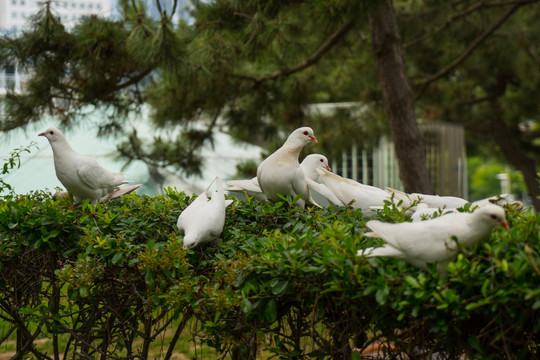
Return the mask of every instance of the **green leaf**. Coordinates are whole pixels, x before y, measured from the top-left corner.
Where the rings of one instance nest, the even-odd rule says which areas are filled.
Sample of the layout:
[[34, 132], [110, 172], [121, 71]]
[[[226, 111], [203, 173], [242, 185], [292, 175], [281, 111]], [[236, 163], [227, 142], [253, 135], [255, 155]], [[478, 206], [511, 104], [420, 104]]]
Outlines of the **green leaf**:
[[246, 298], [243, 298], [241, 302], [241, 309], [245, 314], [249, 314], [253, 309], [253, 306], [250, 300]]
[[145, 273], [145, 277], [144, 277], [146, 285], [152, 285], [153, 283], [153, 274], [151, 270], [150, 269], [146, 269]]
[[272, 322], [276, 321], [278, 316], [277, 311], [277, 305], [275, 299], [271, 298], [267, 303], [264, 310], [265, 316], [267, 320], [267, 321]]
[[274, 279], [271, 283], [271, 290], [274, 295], [279, 297], [285, 294], [286, 291], [289, 283], [287, 280], [280, 280]]
[[119, 252], [115, 254], [112, 259], [111, 262], [116, 265], [117, 264], [122, 262], [123, 254], [124, 253]]

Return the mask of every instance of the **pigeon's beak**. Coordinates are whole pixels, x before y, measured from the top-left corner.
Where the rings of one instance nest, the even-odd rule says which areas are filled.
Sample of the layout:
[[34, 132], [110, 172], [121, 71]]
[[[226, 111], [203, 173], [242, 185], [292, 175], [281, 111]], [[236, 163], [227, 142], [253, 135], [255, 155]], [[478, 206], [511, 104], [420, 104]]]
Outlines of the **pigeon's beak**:
[[510, 228], [508, 223], [507, 220], [503, 220], [502, 222], [501, 220], [501, 226], [502, 226], [507, 230], [511, 229]]
[[315, 136], [309, 136], [310, 138], [313, 142], [318, 143], [318, 141]]
[[45, 136], [45, 132], [41, 132], [43, 133], [39, 133], [38, 136]]
[[331, 171], [331, 167], [328, 165], [326, 165], [326, 169], [329, 171]]

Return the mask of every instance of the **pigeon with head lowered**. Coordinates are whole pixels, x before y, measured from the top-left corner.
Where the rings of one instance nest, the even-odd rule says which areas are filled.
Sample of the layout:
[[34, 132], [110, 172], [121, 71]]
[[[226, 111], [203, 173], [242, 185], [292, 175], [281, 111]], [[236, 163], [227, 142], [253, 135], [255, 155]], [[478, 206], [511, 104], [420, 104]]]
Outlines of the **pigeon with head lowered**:
[[350, 204], [353, 208], [357, 208], [361, 209], [364, 215], [371, 215], [375, 214], [374, 208], [383, 206], [385, 200], [390, 200], [390, 196], [386, 191], [374, 186], [366, 185], [351, 179], [345, 178], [324, 169], [317, 169], [317, 170], [323, 182], [340, 201], [344, 204]]
[[304, 146], [312, 142], [318, 143], [311, 127], [301, 127], [292, 132], [284, 144], [277, 150], [269, 156], [258, 166], [257, 173], [257, 179], [260, 187], [267, 199], [272, 202], [282, 201], [278, 195], [296, 197], [301, 194], [301, 198], [297, 200], [297, 205], [301, 207], [305, 206], [306, 202], [311, 202], [309, 194], [309, 190], [307, 186], [304, 173], [301, 168], [298, 159], [300, 153]]
[[375, 220], [370, 221], [365, 224], [373, 232], [364, 234], [369, 237], [377, 237], [385, 240], [385, 245], [381, 247], [373, 247], [358, 251], [358, 256], [375, 257], [389, 257], [403, 259], [415, 266], [425, 269], [428, 263], [437, 263], [437, 269], [441, 275], [445, 275], [447, 265], [456, 258], [458, 248], [454, 237], [463, 247], [471, 247], [480, 241], [488, 237], [494, 227], [500, 225], [507, 229], [509, 228], [504, 209], [498, 205], [488, 204], [478, 208], [473, 213], [453, 213], [432, 219], [418, 222], [386, 223]]
[[344, 204], [325, 184], [316, 182], [320, 175], [317, 169], [326, 169], [327, 171], [331, 171], [327, 158], [320, 154], [310, 154], [304, 159], [300, 165], [305, 175], [307, 185], [310, 191], [314, 191], [318, 193], [328, 200], [329, 203], [335, 206], [343, 206]]
[[54, 127], [52, 127], [37, 135], [47, 138], [53, 151], [54, 164], [57, 177], [66, 189], [71, 192], [76, 200], [76, 205], [87, 199], [94, 203], [107, 201], [133, 191], [140, 187], [140, 184], [130, 186], [120, 187], [120, 185], [129, 183], [122, 173], [114, 173], [109, 171], [101, 166], [92, 158], [78, 153], [70, 146], [62, 132]]
[[[207, 243], [217, 239], [223, 230], [225, 219], [225, 208], [232, 203], [232, 200], [225, 200], [223, 187], [220, 178], [216, 177], [205, 191], [200, 194], [191, 204], [182, 211], [177, 220], [177, 226], [180, 232], [184, 232], [183, 247], [186, 249], [191, 249], [202, 243]], [[215, 180], [217, 190], [210, 194], [209, 190]]]

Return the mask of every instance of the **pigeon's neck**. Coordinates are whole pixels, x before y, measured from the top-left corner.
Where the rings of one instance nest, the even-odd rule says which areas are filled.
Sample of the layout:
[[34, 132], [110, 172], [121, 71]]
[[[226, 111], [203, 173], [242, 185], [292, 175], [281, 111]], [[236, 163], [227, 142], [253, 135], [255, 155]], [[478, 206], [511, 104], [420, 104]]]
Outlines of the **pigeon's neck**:
[[315, 181], [318, 179], [319, 175], [316, 170], [315, 168], [311, 168], [307, 166], [302, 166], [302, 163], [301, 166], [302, 170], [304, 173], [306, 178], [308, 178], [314, 181]]
[[469, 217], [468, 225], [471, 231], [476, 236], [469, 236], [468, 238], [470, 243], [466, 243], [466, 241], [463, 241], [463, 245], [467, 247], [473, 246], [476, 243], [484, 239], [488, 236], [491, 231], [493, 227], [491, 224], [484, 221], [479, 220], [476, 215]]
[[300, 145], [296, 143], [286, 143], [281, 147], [280, 151], [281, 153], [293, 156], [297, 158], [298, 158], [303, 147], [303, 144]]
[[65, 155], [76, 152], [73, 149], [65, 139], [58, 139], [57, 141], [51, 142], [51, 147], [55, 156], [60, 156]]

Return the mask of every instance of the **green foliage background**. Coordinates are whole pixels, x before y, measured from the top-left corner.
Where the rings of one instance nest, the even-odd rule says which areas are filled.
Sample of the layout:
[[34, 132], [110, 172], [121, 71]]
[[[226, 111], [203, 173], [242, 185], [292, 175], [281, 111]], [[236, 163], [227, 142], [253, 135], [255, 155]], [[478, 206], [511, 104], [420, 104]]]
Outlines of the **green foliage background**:
[[[180, 334], [215, 350], [220, 358], [255, 359], [265, 354], [282, 359], [357, 359], [360, 355], [352, 348], [363, 348], [373, 341], [392, 343], [399, 351], [412, 355], [419, 349], [429, 352], [445, 352], [454, 357], [464, 354], [479, 359], [514, 358], [530, 359], [539, 357], [538, 342], [540, 331], [540, 245], [538, 235], [540, 216], [530, 212], [519, 213], [508, 208], [511, 231], [496, 229], [489, 239], [474, 249], [460, 251], [457, 260], [449, 266], [449, 278], [439, 278], [434, 268], [422, 271], [400, 260], [381, 258], [366, 259], [355, 256], [358, 249], [377, 244], [378, 240], [364, 237], [366, 217], [351, 208], [297, 209], [285, 201], [273, 206], [253, 201], [235, 202], [227, 208], [226, 224], [218, 246], [204, 246], [188, 251], [184, 250], [175, 225], [178, 215], [194, 198], [170, 189], [165, 195], [154, 197], [127, 195], [120, 201], [96, 206], [86, 203], [72, 211], [66, 199], [52, 200], [46, 192], [0, 198], [0, 314], [7, 325], [2, 328], [2, 340], [16, 336], [25, 352], [43, 360], [62, 354], [75, 358], [106, 356], [111, 359], [145, 357], [153, 344], [161, 342], [161, 356], [169, 359]], [[376, 217], [386, 221], [404, 221], [405, 215], [389, 206]], [[53, 347], [47, 355], [30, 344], [38, 338], [53, 338]], [[175, 335], [164, 342], [165, 328]]]

